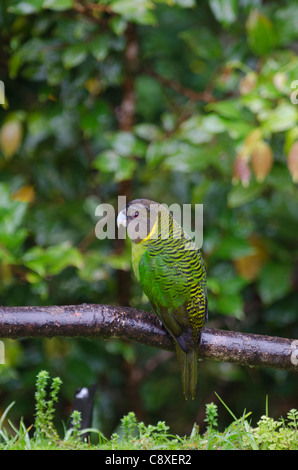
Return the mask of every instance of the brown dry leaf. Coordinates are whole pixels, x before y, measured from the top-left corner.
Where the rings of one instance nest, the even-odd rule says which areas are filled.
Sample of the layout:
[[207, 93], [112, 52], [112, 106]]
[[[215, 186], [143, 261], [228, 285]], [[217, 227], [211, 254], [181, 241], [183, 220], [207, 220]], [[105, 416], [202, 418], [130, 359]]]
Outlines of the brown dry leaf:
[[266, 177], [269, 173], [272, 167], [273, 163], [273, 153], [271, 148], [269, 144], [263, 141], [259, 141], [252, 153], [252, 165], [256, 178], [258, 182], [263, 182]]
[[292, 177], [294, 183], [298, 183], [298, 141], [296, 141], [291, 147], [289, 151], [288, 158], [288, 167]]
[[232, 180], [233, 184], [235, 184], [239, 181], [241, 181], [242, 185], [246, 188], [249, 184], [251, 176], [251, 171], [246, 159], [243, 155], [239, 153], [236, 157], [234, 164], [233, 178]]

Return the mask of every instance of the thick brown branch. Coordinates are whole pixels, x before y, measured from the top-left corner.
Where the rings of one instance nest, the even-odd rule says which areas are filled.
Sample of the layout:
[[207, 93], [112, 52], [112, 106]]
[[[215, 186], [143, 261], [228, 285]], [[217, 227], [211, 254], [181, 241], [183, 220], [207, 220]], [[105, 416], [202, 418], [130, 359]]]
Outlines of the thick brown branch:
[[[87, 304], [73, 306], [21, 307], [0, 307], [0, 338], [37, 337], [52, 337], [56, 336], [100, 338], [104, 339], [117, 338], [125, 340], [138, 342], [142, 344], [172, 351], [174, 347], [173, 341], [161, 325], [154, 314], [127, 307]], [[259, 366], [298, 371], [298, 340], [220, 330], [208, 328], [203, 329], [200, 347], [200, 355], [202, 359], [206, 359], [230, 362], [248, 366]]]

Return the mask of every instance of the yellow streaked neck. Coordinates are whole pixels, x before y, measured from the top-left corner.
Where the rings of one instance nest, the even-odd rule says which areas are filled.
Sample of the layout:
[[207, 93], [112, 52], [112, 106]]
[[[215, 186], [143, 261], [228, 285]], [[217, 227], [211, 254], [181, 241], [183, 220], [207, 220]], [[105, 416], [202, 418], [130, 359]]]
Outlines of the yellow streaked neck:
[[155, 231], [158, 224], [158, 217], [157, 217], [152, 229], [151, 230], [148, 235], [144, 239], [140, 241], [140, 244], [142, 244], [149, 240], [151, 238]]

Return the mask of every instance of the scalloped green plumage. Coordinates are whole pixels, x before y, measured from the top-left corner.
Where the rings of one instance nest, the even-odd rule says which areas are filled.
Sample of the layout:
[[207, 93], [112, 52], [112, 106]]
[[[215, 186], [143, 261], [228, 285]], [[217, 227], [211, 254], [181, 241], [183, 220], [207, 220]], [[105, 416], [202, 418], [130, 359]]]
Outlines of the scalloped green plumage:
[[[150, 214], [150, 204], [158, 204], [158, 222], [145, 239], [132, 243], [132, 262], [135, 275], [144, 292], [150, 300], [155, 312], [176, 343], [177, 356], [181, 372], [183, 391], [186, 399], [189, 394], [194, 398], [198, 375], [198, 349], [202, 328], [207, 316], [206, 270], [200, 252], [180, 226], [172, 217], [164, 206], [147, 200], [135, 200], [127, 205], [126, 212], [128, 224], [131, 218], [130, 213], [135, 213], [141, 202], [146, 206], [149, 218]], [[165, 219], [169, 222], [169, 238], [163, 238], [165, 228], [162, 215], [166, 215]], [[181, 238], [175, 238], [178, 233]], [[148, 223], [144, 219], [141, 223]]]

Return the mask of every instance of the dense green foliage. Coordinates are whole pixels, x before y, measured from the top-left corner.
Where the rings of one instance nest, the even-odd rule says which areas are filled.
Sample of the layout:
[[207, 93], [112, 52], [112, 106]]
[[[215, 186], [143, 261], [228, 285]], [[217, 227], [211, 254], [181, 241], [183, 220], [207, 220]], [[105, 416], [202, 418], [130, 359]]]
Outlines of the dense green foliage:
[[[297, 29], [298, 6], [296, 1], [223, 0], [104, 0], [100, 2], [65, 0], [3, 0], [0, 5], [1, 45], [0, 79], [4, 82], [6, 99], [0, 113], [0, 301], [2, 305], [71, 304], [84, 302], [128, 304], [145, 308], [151, 308], [130, 275], [129, 245], [110, 240], [97, 240], [94, 234], [96, 205], [111, 202], [117, 211], [117, 196], [144, 197], [167, 203], [204, 203], [204, 233], [203, 252], [208, 272], [209, 326], [297, 338], [298, 234], [298, 108], [295, 82], [298, 78]], [[112, 432], [122, 416], [133, 410], [139, 419], [149, 422], [166, 421], [175, 433], [190, 432], [194, 422], [203, 423], [204, 404], [215, 400], [214, 389], [240, 415], [245, 407], [253, 412], [254, 416], [262, 414], [265, 397], [269, 392], [270, 416], [276, 418], [297, 406], [297, 378], [291, 373], [268, 370], [250, 370], [227, 364], [201, 363], [198, 398], [193, 402], [184, 403], [176, 359], [162, 352], [131, 343], [59, 339], [5, 341], [6, 365], [0, 367], [0, 412], [13, 400], [17, 402], [10, 412], [31, 422], [34, 411], [34, 377], [42, 367], [62, 378], [64, 385], [58, 411], [67, 416], [74, 391], [79, 386], [99, 382], [99, 393], [94, 420], [103, 431]]]

